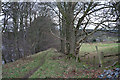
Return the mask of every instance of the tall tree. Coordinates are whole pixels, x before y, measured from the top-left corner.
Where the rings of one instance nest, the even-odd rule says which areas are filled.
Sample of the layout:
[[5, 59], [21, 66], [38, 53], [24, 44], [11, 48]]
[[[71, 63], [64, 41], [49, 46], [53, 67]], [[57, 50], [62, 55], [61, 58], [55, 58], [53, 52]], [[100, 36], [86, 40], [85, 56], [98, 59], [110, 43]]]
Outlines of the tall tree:
[[[56, 6], [60, 12], [61, 16], [62, 14], [62, 19], [60, 16], [60, 19], [64, 21], [65, 24], [64, 29], [66, 31], [65, 36], [67, 38], [63, 39], [61, 36], [59, 39], [64, 40], [66, 42], [66, 48], [65, 46], [66, 52], [66, 54], [72, 54], [76, 56], [78, 56], [79, 50], [82, 44], [86, 39], [88, 37], [94, 33], [98, 30], [98, 28], [100, 29], [102, 25], [102, 29], [103, 28], [106, 28], [105, 26], [103, 27], [103, 25], [106, 25], [106, 23], [111, 22], [113, 25], [113, 22], [116, 22], [118, 18], [116, 16], [114, 17], [109, 13], [110, 11], [110, 6], [106, 5], [109, 3], [105, 3], [101, 4], [103, 3], [89, 2], [84, 3], [82, 2], [58, 2], [57, 1]], [[94, 26], [94, 29], [90, 32], [89, 33], [85, 30], [91, 26]], [[54, 8], [50, 8], [57, 14], [58, 14], [56, 10]], [[49, 5], [48, 5], [48, 6], [52, 7]], [[94, 21], [95, 20], [97, 21]]]

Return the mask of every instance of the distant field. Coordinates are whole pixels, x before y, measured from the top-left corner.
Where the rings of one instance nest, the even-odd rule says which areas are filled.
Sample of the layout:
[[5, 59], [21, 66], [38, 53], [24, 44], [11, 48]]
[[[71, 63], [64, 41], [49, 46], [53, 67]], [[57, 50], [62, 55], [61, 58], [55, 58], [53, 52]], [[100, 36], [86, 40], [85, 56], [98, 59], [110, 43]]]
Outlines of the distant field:
[[120, 43], [89, 43], [91, 44], [87, 43], [84, 43], [81, 48], [80, 50], [80, 54], [82, 54], [86, 52], [91, 53], [96, 53], [96, 47], [95, 46], [99, 47], [98, 48], [98, 51], [101, 52], [103, 52], [107, 54], [114, 54], [118, 53], [118, 49], [120, 49]]

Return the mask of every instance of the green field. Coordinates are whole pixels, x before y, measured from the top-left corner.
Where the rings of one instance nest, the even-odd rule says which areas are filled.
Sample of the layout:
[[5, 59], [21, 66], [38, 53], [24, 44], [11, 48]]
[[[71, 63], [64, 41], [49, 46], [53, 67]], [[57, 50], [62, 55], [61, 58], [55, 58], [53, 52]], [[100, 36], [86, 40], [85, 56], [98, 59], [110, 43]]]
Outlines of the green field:
[[120, 44], [118, 43], [92, 43], [88, 44], [90, 43], [86, 43], [84, 44], [83, 44], [80, 50], [80, 54], [83, 53], [87, 52], [92, 53], [96, 53], [96, 47], [95, 46], [99, 47], [98, 48], [99, 53], [100, 52], [104, 52], [106, 54], [112, 54], [116, 53], [114, 54], [118, 53], [118, 48], [120, 48]]
[[[84, 55], [85, 53], [89, 53], [86, 57], [82, 59], [83, 61], [88, 62], [96, 66], [98, 66], [99, 62], [99, 54], [100, 54], [102, 61], [104, 67], [108, 67], [107, 66], [112, 64], [116, 61], [118, 61], [118, 57], [116, 56], [112, 57], [102, 58], [102, 56], [109, 55], [111, 55], [118, 54], [120, 49], [120, 43], [92, 43], [90, 44], [86, 43], [84, 44], [83, 44], [81, 48], [79, 54], [80, 52], [80, 56]], [[96, 51], [96, 47], [95, 46], [99, 47], [98, 48], [98, 52]], [[95, 56], [95, 60], [94, 58]], [[102, 53], [104, 54], [101, 54]]]
[[[110, 43], [112, 44], [103, 43], [105, 44], [99, 43], [90, 44], [84, 43], [80, 50], [80, 57], [81, 61], [82, 62], [76, 62], [75, 59], [67, 59], [65, 55], [57, 52], [56, 53], [55, 49], [50, 49], [33, 55], [23, 59], [18, 60], [14, 62], [8, 63], [4, 65], [3, 66], [3, 73], [2, 77], [5, 78], [25, 78], [24, 76], [28, 74], [29, 74], [29, 72], [33, 70], [40, 65], [41, 65], [36, 71], [29, 76], [29, 78], [50, 78], [48, 77], [55, 78], [83, 78], [96, 77], [100, 71], [101, 73], [102, 71], [102, 69], [98, 67], [99, 60], [98, 60], [96, 51], [95, 46], [98, 46], [99, 53], [103, 52], [105, 54], [103, 55], [116, 54], [118, 53], [118, 44], [116, 43]], [[109, 64], [110, 65], [115, 61], [118, 59], [115, 57], [111, 57], [113, 58], [105, 58], [103, 62], [103, 64], [107, 62], [108, 61], [110, 61]], [[84, 53], [90, 53], [89, 55], [89, 59], [88, 57], [83, 58], [81, 55], [84, 55]], [[95, 65], [93, 62], [95, 61], [92, 59], [94, 54], [95, 57], [96, 55]], [[42, 62], [43, 60], [44, 58], [44, 62]]]

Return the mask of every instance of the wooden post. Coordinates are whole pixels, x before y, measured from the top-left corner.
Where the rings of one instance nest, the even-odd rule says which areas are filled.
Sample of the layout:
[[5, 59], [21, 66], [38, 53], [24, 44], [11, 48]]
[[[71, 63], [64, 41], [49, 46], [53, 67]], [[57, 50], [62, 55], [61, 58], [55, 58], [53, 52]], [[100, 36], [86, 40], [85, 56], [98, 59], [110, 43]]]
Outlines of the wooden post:
[[101, 53], [102, 65], [103, 66], [104, 62], [103, 64], [104, 58], [104, 53], [102, 51]]
[[98, 51], [98, 47], [96, 45], [96, 49], [99, 59], [99, 67], [102, 67], [102, 63], [101, 56]]
[[77, 54], [76, 57], [76, 62], [78, 62], [79, 54]]
[[88, 62], [89, 60], [89, 55], [88, 57]]
[[96, 64], [95, 61], [95, 56], [93, 56], [93, 62], [94, 68]]

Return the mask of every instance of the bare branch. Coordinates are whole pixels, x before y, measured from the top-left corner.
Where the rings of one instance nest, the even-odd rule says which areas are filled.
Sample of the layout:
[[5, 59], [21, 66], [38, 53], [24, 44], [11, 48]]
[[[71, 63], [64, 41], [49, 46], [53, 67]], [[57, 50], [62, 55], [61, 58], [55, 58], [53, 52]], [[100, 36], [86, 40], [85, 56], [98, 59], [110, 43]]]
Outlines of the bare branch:
[[96, 32], [98, 28], [101, 24], [105, 22], [112, 21], [114, 22], [118, 20], [105, 20], [99, 23], [98, 24], [92, 32], [86, 35], [80, 40], [76, 43], [81, 43], [82, 42], [89, 36]]
[[76, 5], [79, 3], [77, 2], [73, 2], [72, 5], [72, 9], [74, 10]]
[[82, 9], [82, 8], [81, 6], [81, 9], [78, 11], [73, 19], [73, 22], [81, 11]]
[[88, 13], [86, 14], [89, 15], [100, 10], [107, 8], [110, 8], [108, 7], [101, 7], [103, 8], [95, 9], [95, 10]]
[[92, 2], [91, 2], [88, 7], [86, 11], [85, 11], [83, 16], [80, 18], [79, 17], [78, 23], [76, 29], [78, 30], [81, 24], [81, 23], [84, 19], [84, 16], [85, 18], [87, 14], [90, 10], [90, 8], [92, 4]]
[[50, 28], [50, 30], [51, 34], [57, 38], [61, 40], [63, 40], [67, 43], [71, 43], [70, 42], [54, 34]]
[[66, 14], [65, 14], [60, 2], [59, 3], [58, 1], [57, 6], [59, 10], [63, 16], [65, 18], [66, 18]]

